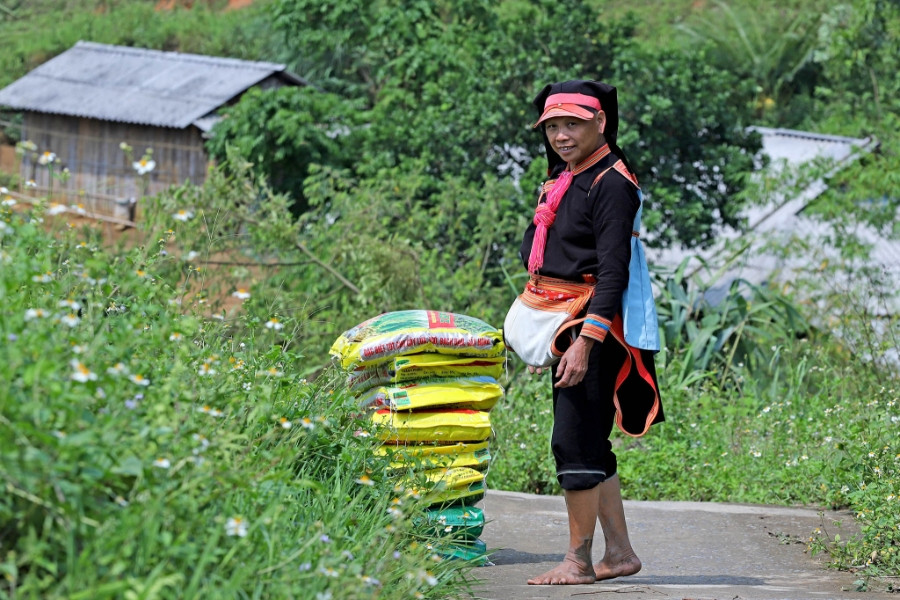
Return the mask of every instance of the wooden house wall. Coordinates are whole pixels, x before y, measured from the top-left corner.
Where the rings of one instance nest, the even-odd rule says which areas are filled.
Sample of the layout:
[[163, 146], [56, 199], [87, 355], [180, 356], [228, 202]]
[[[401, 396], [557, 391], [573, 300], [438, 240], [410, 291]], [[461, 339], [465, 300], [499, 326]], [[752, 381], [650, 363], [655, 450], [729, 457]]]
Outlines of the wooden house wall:
[[[23, 120], [22, 139], [36, 143], [37, 153], [23, 155], [21, 174], [24, 180], [33, 180], [39, 193], [52, 192], [54, 201], [70, 204], [82, 204], [89, 211], [115, 215], [116, 201], [155, 195], [172, 185], [181, 185], [187, 180], [197, 185], [204, 181], [209, 160], [204, 148], [201, 133], [195, 128], [179, 129], [156, 127], [38, 113], [26, 113]], [[67, 167], [70, 174], [66, 183], [51, 177], [51, 170], [37, 161], [45, 150], [55, 153], [58, 161], [53, 168], [56, 173]], [[139, 177], [132, 164], [139, 160], [148, 148], [152, 150], [152, 157], [157, 167], [144, 178]], [[120, 148], [123, 142], [134, 149], [131, 158]]]

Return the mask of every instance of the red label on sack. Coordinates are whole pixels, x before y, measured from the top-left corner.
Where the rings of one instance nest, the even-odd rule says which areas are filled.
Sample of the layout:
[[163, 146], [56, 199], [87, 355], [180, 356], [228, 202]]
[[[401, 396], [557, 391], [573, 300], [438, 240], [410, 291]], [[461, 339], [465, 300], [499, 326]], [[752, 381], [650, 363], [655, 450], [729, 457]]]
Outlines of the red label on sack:
[[451, 313], [436, 311], [427, 311], [428, 319], [428, 325], [430, 329], [439, 328], [450, 328], [454, 327], [454, 315]]

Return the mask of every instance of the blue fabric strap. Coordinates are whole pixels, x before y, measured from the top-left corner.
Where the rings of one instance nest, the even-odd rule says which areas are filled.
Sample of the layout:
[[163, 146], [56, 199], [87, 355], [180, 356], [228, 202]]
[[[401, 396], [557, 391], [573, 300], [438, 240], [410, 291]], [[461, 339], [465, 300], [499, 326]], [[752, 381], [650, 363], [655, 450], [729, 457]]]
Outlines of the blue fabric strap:
[[[625, 341], [630, 345], [637, 348], [655, 351], [660, 351], [660, 342], [657, 313], [649, 273], [642, 242], [638, 236], [631, 236], [631, 256], [629, 266], [629, 281], [623, 297], [622, 306]], [[640, 232], [643, 201], [642, 193], [639, 187], [637, 191], [640, 203], [633, 225], [633, 231]]]

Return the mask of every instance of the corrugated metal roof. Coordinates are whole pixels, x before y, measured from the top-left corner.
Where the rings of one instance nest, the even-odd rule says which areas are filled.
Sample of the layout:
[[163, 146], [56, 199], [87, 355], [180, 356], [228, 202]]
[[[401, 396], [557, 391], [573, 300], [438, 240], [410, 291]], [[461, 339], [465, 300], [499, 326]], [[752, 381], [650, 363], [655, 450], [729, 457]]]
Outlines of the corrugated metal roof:
[[[715, 278], [705, 292], [705, 298], [714, 305], [722, 300], [735, 280], [742, 279], [754, 284], [764, 284], [775, 279], [787, 283], [799, 273], [809, 273], [811, 266], [817, 266], [823, 259], [840, 260], [840, 248], [833, 245], [836, 232], [832, 224], [802, 215], [802, 211], [828, 188], [822, 179], [818, 179], [794, 195], [778, 197], [766, 207], [752, 207], [745, 211], [749, 226], [743, 233], [730, 229], [722, 231], [718, 242], [706, 250], [661, 249], [647, 248], [648, 261], [672, 270], [686, 260], [691, 271], [701, 271]], [[831, 159], [831, 173], [877, 146], [875, 140], [868, 138], [853, 138], [782, 129], [754, 128], [762, 134], [763, 152], [769, 155], [776, 170], [781, 166], [795, 167], [819, 158]], [[867, 261], [863, 266], [880, 269], [889, 283], [886, 289], [894, 292], [893, 298], [872, 298], [869, 308], [874, 314], [900, 314], [900, 297], [895, 292], [900, 289], [900, 242], [882, 235], [872, 227], [860, 224], [854, 227], [852, 232], [859, 242], [872, 248]], [[809, 245], [807, 254], [785, 256], [782, 251], [793, 238], [805, 239]]]
[[116, 46], [80, 41], [70, 49], [46, 62], [0, 91], [0, 104], [14, 109], [165, 127], [184, 128], [209, 115], [249, 88], [274, 74], [289, 84], [306, 85], [305, 81], [285, 70], [285, 65], [217, 57]]
[[[856, 138], [823, 134], [795, 130], [758, 127], [750, 128], [761, 134], [763, 145], [762, 152], [771, 159], [770, 170], [777, 173], [784, 167], [794, 167], [816, 160], [827, 161], [831, 166], [829, 174], [835, 172], [848, 162], [873, 149], [877, 142], [872, 138]], [[790, 221], [827, 188], [823, 180], [819, 179], [813, 182], [800, 193], [790, 197], [776, 199], [768, 206], [748, 208], [745, 213], [749, 229], [760, 231], [780, 228], [783, 221]]]

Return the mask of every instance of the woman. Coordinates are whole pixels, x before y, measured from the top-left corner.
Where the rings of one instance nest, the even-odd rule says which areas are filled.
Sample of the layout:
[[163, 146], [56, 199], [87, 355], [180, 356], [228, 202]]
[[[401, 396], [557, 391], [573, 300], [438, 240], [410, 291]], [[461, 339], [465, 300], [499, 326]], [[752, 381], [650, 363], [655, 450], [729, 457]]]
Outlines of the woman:
[[[542, 130], [547, 153], [550, 180], [544, 184], [534, 219], [525, 234], [520, 254], [531, 275], [530, 285], [539, 287], [559, 280], [587, 284], [590, 296], [585, 314], [573, 322], [576, 335], [552, 370], [554, 422], [551, 442], [559, 482], [565, 494], [569, 522], [570, 546], [561, 565], [530, 580], [528, 584], [582, 584], [637, 573], [642, 566], [629, 541], [614, 455], [609, 438], [614, 422], [626, 435], [642, 436], [652, 424], [663, 420], [652, 356], [659, 346], [653, 303], [637, 235], [641, 198], [637, 182], [616, 142], [618, 119], [616, 88], [600, 82], [575, 80], [547, 85], [533, 102], [541, 115], [534, 127]], [[643, 283], [643, 315], [623, 314], [623, 295], [632, 295]], [[598, 563], [592, 564], [592, 542], [598, 518], [605, 538], [605, 553]], [[529, 366], [529, 372], [540, 374], [544, 369]]]

